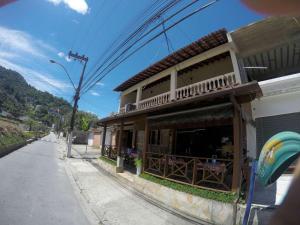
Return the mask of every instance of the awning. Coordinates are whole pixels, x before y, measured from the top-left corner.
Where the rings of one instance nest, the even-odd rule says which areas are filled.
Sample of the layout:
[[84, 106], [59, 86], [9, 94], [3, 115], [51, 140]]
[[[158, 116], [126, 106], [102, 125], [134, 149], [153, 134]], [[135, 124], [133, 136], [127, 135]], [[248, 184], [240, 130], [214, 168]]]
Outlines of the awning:
[[186, 124], [198, 124], [202, 122], [210, 122], [220, 120], [229, 119], [233, 117], [233, 105], [230, 103], [223, 103], [225, 104], [221, 104], [207, 107], [190, 110], [181, 111], [174, 113], [151, 117], [148, 117], [150, 126], [153, 127], [160, 126], [158, 127], [178, 126]]

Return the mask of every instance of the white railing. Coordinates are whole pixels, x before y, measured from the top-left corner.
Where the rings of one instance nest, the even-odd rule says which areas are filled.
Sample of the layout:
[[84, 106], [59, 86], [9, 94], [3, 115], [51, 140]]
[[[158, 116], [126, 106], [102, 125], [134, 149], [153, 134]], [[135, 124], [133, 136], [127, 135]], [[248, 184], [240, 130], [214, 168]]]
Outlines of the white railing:
[[144, 109], [153, 107], [165, 104], [169, 102], [170, 102], [170, 92], [167, 92], [162, 94], [143, 100], [139, 102], [138, 109]]
[[[237, 81], [235, 74], [232, 72], [226, 74], [215, 77], [196, 83], [179, 88], [175, 90], [175, 99], [171, 101], [176, 101], [192, 97], [219, 90], [227, 88], [230, 88], [239, 84]], [[171, 102], [170, 92], [167, 92], [141, 101], [140, 101], [137, 108], [130, 110], [130, 111], [147, 109], [165, 104]], [[119, 113], [126, 113], [125, 107], [121, 107]]]
[[119, 111], [119, 114], [125, 113], [125, 107], [121, 107]]
[[222, 89], [227, 88], [234, 86], [238, 84], [234, 73], [232, 72], [209, 79], [196, 83], [179, 88], [175, 91], [176, 100], [179, 100], [195, 96]]

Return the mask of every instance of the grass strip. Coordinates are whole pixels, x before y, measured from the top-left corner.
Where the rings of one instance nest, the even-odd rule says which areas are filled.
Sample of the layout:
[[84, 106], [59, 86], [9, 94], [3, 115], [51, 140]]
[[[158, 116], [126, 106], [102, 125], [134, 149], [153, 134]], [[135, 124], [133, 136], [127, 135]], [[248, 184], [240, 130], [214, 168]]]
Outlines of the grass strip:
[[117, 162], [113, 160], [103, 156], [99, 157], [99, 159], [110, 164], [111, 165], [116, 166], [117, 164]]
[[140, 177], [147, 180], [167, 187], [172, 189], [190, 194], [204, 198], [218, 201], [226, 203], [232, 203], [237, 199], [237, 195], [233, 193], [227, 193], [209, 190], [193, 187], [189, 185], [186, 185], [167, 180], [150, 175], [148, 174], [144, 173], [140, 175]]

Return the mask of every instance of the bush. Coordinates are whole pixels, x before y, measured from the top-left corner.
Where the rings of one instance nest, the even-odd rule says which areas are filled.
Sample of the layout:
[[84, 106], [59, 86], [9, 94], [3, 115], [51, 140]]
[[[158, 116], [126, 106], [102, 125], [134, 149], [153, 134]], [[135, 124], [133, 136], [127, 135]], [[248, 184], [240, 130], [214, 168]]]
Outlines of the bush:
[[24, 137], [22, 135], [12, 134], [4, 134], [6, 135], [1, 135], [0, 138], [0, 149], [6, 149], [8, 147], [15, 145], [21, 144], [25, 142], [26, 141]]
[[237, 198], [236, 194], [232, 193], [228, 193], [220, 192], [209, 190], [193, 187], [189, 185], [186, 185], [178, 183], [163, 179], [144, 173], [140, 175], [140, 177], [150, 181], [170, 188], [179, 191], [187, 193], [204, 198], [209, 199], [215, 200], [226, 203], [233, 203]]

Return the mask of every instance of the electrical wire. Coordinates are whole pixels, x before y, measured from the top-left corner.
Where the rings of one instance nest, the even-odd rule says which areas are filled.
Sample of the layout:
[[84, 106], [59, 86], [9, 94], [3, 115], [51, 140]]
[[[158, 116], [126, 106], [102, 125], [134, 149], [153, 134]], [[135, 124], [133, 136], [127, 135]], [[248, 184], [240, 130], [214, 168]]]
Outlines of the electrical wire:
[[[163, 20], [165, 21], [161, 22], [155, 26], [147, 32], [141, 36], [133, 43], [120, 53], [108, 66], [109, 66], [116, 62], [116, 60], [117, 60], [141, 40], [159, 27], [164, 23], [168, 21], [183, 11], [190, 7], [194, 4], [198, 2], [200, 0], [196, 0], [186, 5], [179, 10], [174, 13], [165, 19]], [[92, 79], [89, 79], [83, 86], [83, 88], [89, 85], [99, 77], [99, 75], [96, 76], [95, 75], [93, 79], [92, 81], [88, 81]], [[105, 67], [105, 63], [104, 63], [95, 71], [98, 72], [104, 65]], [[94, 76], [95, 74], [95, 73], [93, 74]]]
[[[215, 3], [219, 1], [220, 0], [214, 0], [207, 4], [188, 14], [178, 20], [168, 27], [163, 31], [160, 32], [148, 40], [138, 47], [133, 51], [122, 59], [118, 61], [114, 61], [110, 68], [108, 67], [107, 67], [99, 74], [98, 75], [98, 79], [96, 80], [86, 88], [85, 89], [82, 93], [82, 95], [86, 93], [89, 90], [97, 83], [100, 81], [110, 72], [117, 66], [123, 62], [138, 51], [145, 46], [161, 35], [165, 32], [171, 29], [180, 23], [199, 12], [207, 8]], [[105, 72], [105, 69], [107, 69], [109, 70]], [[101, 76], [101, 73], [105, 73], [103, 74]]]

